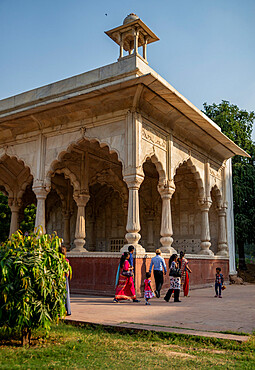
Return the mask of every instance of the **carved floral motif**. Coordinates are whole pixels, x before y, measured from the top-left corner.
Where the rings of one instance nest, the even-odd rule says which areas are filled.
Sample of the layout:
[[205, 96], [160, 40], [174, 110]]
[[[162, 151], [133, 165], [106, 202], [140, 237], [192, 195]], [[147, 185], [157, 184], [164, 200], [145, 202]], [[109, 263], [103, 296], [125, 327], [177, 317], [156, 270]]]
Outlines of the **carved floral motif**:
[[158, 146], [162, 149], [166, 150], [167, 149], [167, 145], [166, 138], [161, 132], [148, 125], [144, 123], [143, 122], [142, 133], [142, 138], [147, 141], [148, 141], [153, 144]]
[[222, 180], [222, 174], [223, 166], [221, 166], [218, 171], [210, 167], [210, 168], [209, 172], [211, 176], [220, 180]]

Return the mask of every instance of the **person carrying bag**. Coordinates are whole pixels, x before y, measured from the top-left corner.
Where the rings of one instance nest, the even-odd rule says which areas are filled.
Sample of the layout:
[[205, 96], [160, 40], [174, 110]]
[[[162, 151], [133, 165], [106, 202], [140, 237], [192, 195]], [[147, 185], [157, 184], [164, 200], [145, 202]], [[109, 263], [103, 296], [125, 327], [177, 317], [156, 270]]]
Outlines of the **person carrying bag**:
[[170, 288], [163, 299], [168, 303], [170, 299], [173, 292], [174, 292], [174, 302], [181, 302], [179, 299], [181, 283], [181, 271], [178, 267], [177, 258], [178, 258], [177, 254], [173, 254], [170, 258], [169, 263], [170, 273], [169, 271], [170, 281]]

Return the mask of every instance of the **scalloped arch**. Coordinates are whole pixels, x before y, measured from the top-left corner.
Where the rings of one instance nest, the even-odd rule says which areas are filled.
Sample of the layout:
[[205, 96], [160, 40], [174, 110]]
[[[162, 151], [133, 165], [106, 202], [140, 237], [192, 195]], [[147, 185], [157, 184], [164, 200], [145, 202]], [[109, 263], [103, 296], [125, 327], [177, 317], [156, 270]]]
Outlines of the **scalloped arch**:
[[100, 148], [107, 146], [108, 149], [110, 154], [116, 153], [118, 159], [122, 164], [122, 169], [124, 165], [124, 162], [120, 155], [119, 151], [115, 148], [112, 148], [110, 143], [95, 137], [84, 137], [71, 142], [68, 146], [66, 150], [62, 150], [58, 155], [57, 159], [56, 159], [52, 162], [48, 171], [46, 175], [46, 184], [49, 185], [51, 184], [51, 178], [53, 174], [55, 171], [54, 167], [59, 163], [61, 162], [63, 158], [66, 153], [71, 153], [72, 150], [75, 145], [78, 145], [84, 141], [91, 142], [91, 143], [96, 142], [99, 144]]
[[159, 175], [159, 183], [165, 183], [167, 180], [167, 176], [162, 164], [155, 153], [156, 152], [154, 152], [150, 154], [146, 154], [142, 162], [142, 166], [146, 161], [146, 160], [151, 159], [152, 162], [155, 166]]
[[210, 190], [210, 194], [211, 192], [215, 192], [216, 201], [219, 202], [223, 201], [222, 200], [222, 194], [218, 186], [216, 184], [212, 186]]
[[8, 147], [5, 151], [1, 157], [0, 155], [0, 160], [6, 156], [10, 158], [11, 159], [15, 159], [25, 167], [28, 168], [30, 173], [33, 177], [34, 178], [35, 176], [31, 167], [27, 164], [26, 159], [19, 155], [14, 153], [8, 153], [9, 149]]
[[26, 181], [23, 182], [21, 186], [21, 188], [18, 193], [17, 196], [18, 200], [20, 197], [21, 199], [23, 195], [26, 190], [27, 186], [31, 184], [33, 179], [32, 175], [30, 174]]
[[10, 186], [6, 183], [0, 178], [0, 186], [3, 186], [4, 187], [6, 192], [8, 193], [8, 197], [10, 198], [14, 198], [14, 193]]
[[51, 176], [54, 174], [63, 174], [65, 178], [65, 179], [69, 179], [72, 186], [73, 186], [74, 192], [78, 192], [80, 189], [80, 183], [75, 174], [73, 172], [72, 173], [68, 167], [63, 167], [63, 168], [53, 171], [51, 175], [50, 176], [49, 180], [51, 185]]
[[[15, 154], [8, 154], [7, 151], [2, 155], [0, 156], [0, 160], [4, 160], [5, 158], [16, 159], [18, 163], [23, 164], [21, 165], [25, 167], [23, 168], [27, 168], [29, 172], [29, 174], [26, 180], [22, 182], [17, 193], [15, 192], [18, 190], [12, 190], [12, 188], [7, 183], [2, 180], [0, 180], [0, 182], [6, 189], [8, 193], [10, 198], [17, 196], [17, 199], [21, 199], [28, 185], [32, 182], [33, 178], [33, 175], [30, 166], [28, 165], [27, 164], [24, 159]], [[17, 180], [16, 185], [18, 182]], [[7, 189], [8, 187], [8, 191]]]
[[52, 184], [51, 188], [54, 189], [60, 198], [62, 203], [62, 205], [64, 208], [66, 204], [66, 200], [64, 195], [55, 184]]
[[173, 177], [176, 175], [177, 169], [181, 167], [182, 165], [186, 163], [188, 167], [194, 175], [196, 182], [197, 182], [199, 194], [199, 198], [203, 198], [204, 196], [204, 187], [203, 182], [198, 171], [193, 163], [191, 158], [190, 157], [186, 159], [185, 159], [176, 166], [175, 166], [174, 170]]

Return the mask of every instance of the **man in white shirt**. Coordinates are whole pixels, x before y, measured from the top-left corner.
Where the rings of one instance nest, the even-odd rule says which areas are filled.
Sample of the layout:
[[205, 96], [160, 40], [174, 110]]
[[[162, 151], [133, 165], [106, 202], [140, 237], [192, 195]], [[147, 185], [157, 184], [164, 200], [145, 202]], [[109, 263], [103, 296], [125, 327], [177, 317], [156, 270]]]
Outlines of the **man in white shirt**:
[[154, 267], [154, 277], [156, 285], [156, 288], [155, 293], [157, 298], [161, 297], [160, 296], [160, 291], [162, 287], [163, 283], [163, 269], [164, 271], [165, 276], [167, 271], [166, 265], [164, 260], [161, 256], [161, 251], [162, 250], [158, 249], [156, 251], [156, 256], [152, 258], [149, 270], [150, 274], [152, 270], [152, 267]]

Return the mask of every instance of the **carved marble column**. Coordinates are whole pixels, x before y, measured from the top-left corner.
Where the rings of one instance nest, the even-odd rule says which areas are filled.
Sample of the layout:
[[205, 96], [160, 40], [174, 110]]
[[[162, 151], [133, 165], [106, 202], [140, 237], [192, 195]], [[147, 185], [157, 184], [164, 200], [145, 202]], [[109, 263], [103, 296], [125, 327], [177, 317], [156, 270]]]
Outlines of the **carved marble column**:
[[127, 220], [127, 224], [126, 228], [127, 232], [125, 236], [128, 244], [124, 245], [124, 246], [121, 250], [122, 252], [127, 250], [129, 245], [134, 245], [136, 252], [144, 253], [145, 249], [138, 243], [141, 237], [139, 233], [140, 229], [139, 204], [139, 189], [144, 177], [141, 175], [135, 174], [137, 175], [129, 175], [124, 177], [124, 180], [127, 184], [129, 190], [128, 211]]
[[90, 198], [89, 194], [79, 194], [78, 196], [74, 196], [74, 199], [76, 203], [78, 208], [77, 213], [76, 225], [75, 236], [75, 241], [74, 239], [75, 248], [72, 250], [75, 252], [86, 252], [88, 251], [84, 248], [85, 242], [86, 233], [85, 230], [85, 207]]
[[201, 211], [201, 241], [200, 245], [201, 249], [198, 254], [207, 255], [214, 255], [214, 254], [210, 249], [211, 244], [210, 241], [210, 237], [209, 216], [209, 210], [212, 203], [211, 200], [207, 199], [201, 199], [199, 200], [199, 204]]
[[10, 225], [9, 238], [10, 238], [12, 234], [16, 232], [19, 228], [19, 216], [20, 204], [17, 200], [17, 199], [10, 198], [9, 200], [8, 198], [8, 203], [11, 210], [11, 221]]
[[226, 224], [226, 213], [227, 205], [228, 204], [224, 203], [217, 209], [218, 213], [219, 224], [218, 239], [218, 248], [217, 255], [226, 256], [227, 258], [228, 254], [227, 235]]
[[45, 201], [49, 190], [44, 187], [44, 186], [39, 184], [35, 184], [34, 186], [33, 184], [33, 190], [36, 196], [37, 200], [36, 220], [35, 221], [35, 229], [39, 227], [40, 225], [42, 228], [42, 232], [45, 233], [46, 233], [45, 221]]
[[175, 249], [171, 246], [173, 242], [173, 237], [172, 239], [173, 231], [172, 227], [171, 204], [171, 199], [173, 194], [175, 190], [175, 186], [173, 182], [167, 182], [167, 184], [161, 184], [158, 186], [158, 190], [160, 194], [162, 201], [162, 206], [161, 227], [160, 234], [161, 236], [160, 241], [162, 245], [161, 250], [162, 252], [167, 253], [177, 253]]
[[64, 227], [64, 244], [68, 252], [70, 249], [70, 222], [71, 212], [67, 210], [65, 210], [64, 212], [63, 210]]

